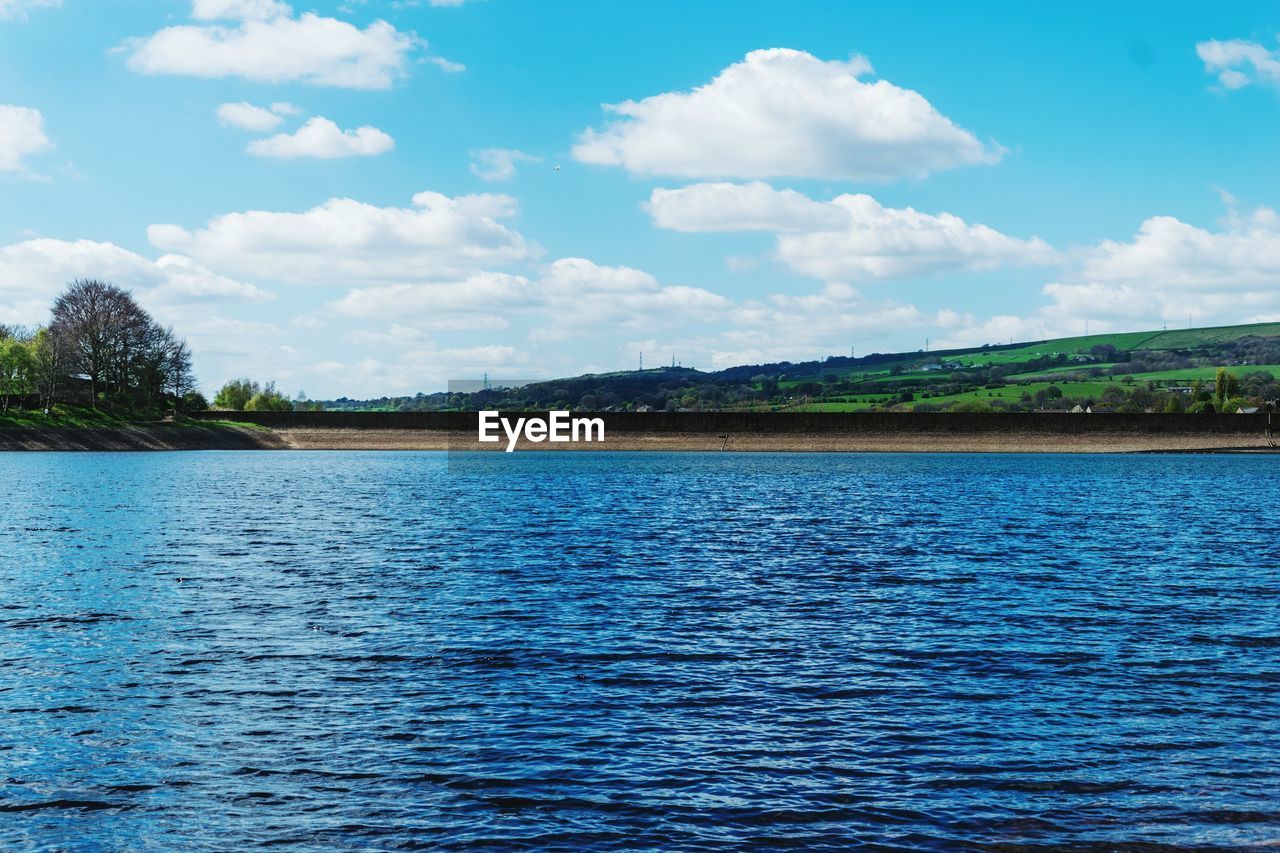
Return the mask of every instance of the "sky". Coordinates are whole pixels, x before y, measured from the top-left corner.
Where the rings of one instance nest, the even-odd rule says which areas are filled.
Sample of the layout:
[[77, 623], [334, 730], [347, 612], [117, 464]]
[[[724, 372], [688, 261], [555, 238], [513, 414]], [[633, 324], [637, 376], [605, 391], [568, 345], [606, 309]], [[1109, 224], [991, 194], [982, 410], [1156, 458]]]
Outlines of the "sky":
[[675, 362], [700, 369], [1104, 332], [1280, 320], [1280, 3], [1036, 3], [576, 0], [0, 0], [0, 323], [38, 326], [66, 282], [89, 276], [117, 283], [191, 344], [203, 389], [242, 375], [318, 399], [436, 392], [451, 380], [558, 377]]

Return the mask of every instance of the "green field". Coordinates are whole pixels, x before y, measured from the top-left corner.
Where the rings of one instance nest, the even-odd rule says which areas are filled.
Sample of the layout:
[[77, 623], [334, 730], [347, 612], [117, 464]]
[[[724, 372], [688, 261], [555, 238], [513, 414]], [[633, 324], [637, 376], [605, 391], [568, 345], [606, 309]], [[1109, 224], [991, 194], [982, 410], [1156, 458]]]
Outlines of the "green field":
[[1143, 346], [1144, 349], [1161, 350], [1174, 350], [1191, 349], [1202, 346], [1225, 343], [1249, 336], [1268, 337], [1280, 336], [1280, 323], [1261, 323], [1257, 324], [1182, 330], [1171, 330], [1157, 334]]
[[105, 411], [82, 407], [57, 406], [48, 417], [39, 411], [11, 409], [6, 413], [0, 415], [0, 428], [85, 428], [117, 426], [127, 422], [124, 418]]
[[[1132, 378], [1136, 381], [1155, 381], [1166, 382], [1179, 380], [1189, 382], [1196, 380], [1213, 380], [1219, 368], [1214, 366], [1205, 366], [1182, 369], [1132, 374]], [[1261, 371], [1270, 373], [1274, 376], [1280, 376], [1280, 365], [1237, 365], [1225, 368], [1233, 375], [1239, 377], [1251, 373]]]

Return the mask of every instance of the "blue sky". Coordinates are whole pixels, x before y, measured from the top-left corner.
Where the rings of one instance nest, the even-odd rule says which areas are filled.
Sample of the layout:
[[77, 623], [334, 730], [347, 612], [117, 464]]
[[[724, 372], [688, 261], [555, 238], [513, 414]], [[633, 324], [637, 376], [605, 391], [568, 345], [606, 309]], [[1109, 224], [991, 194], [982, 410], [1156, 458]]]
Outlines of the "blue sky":
[[66, 280], [93, 275], [118, 282], [192, 343], [204, 387], [244, 374], [318, 397], [432, 391], [457, 378], [558, 376], [670, 360], [703, 368], [831, 355], [1036, 338], [1082, 331], [1280, 319], [1280, 177], [1274, 167], [1280, 135], [1280, 7], [1275, 4], [1115, 4], [759, 2], [582, 2], [527, 0], [285, 2], [281, 0], [0, 0], [0, 322], [37, 324]]

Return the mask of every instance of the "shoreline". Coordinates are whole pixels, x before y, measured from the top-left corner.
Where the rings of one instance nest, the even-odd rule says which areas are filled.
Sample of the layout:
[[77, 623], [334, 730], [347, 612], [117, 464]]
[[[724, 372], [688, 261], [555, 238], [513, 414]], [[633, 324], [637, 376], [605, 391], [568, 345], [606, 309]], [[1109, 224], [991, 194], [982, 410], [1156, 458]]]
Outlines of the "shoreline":
[[[1011, 423], [1011, 429], [971, 431], [872, 430], [819, 432], [683, 431], [658, 430], [606, 432], [604, 442], [559, 444], [518, 442], [517, 452], [597, 452], [620, 451], [678, 452], [968, 453], [1280, 453], [1258, 434], [1210, 432], [1060, 432], [1019, 430]], [[475, 431], [451, 429], [241, 426], [199, 423], [181, 426], [152, 424], [105, 428], [30, 428], [0, 429], [0, 451], [113, 452], [216, 450], [430, 451], [504, 452], [506, 444], [479, 444]]]
[[[605, 436], [605, 442], [557, 444], [518, 442], [516, 452], [576, 452], [640, 451], [659, 452], [801, 452], [1010, 453], [1216, 453], [1277, 452], [1257, 436], [1241, 435], [1080, 434], [1017, 432], [939, 433], [877, 431], [858, 433], [785, 433], [625, 432]], [[294, 450], [424, 450], [502, 453], [506, 444], [480, 444], [472, 432], [449, 431], [310, 428], [275, 430], [277, 435]]]

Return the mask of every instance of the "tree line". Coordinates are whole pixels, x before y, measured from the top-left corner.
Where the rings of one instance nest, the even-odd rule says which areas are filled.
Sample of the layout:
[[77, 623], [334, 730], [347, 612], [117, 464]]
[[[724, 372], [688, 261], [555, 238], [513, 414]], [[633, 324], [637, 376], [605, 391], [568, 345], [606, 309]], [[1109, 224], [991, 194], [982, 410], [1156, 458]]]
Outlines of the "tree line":
[[49, 412], [56, 404], [85, 404], [95, 408], [111, 406], [133, 411], [153, 410], [165, 407], [193, 409], [207, 406], [196, 389], [190, 347], [169, 328], [161, 325], [122, 288], [96, 279], [75, 280], [54, 300], [48, 325], [34, 329], [0, 325], [0, 408], [7, 412], [14, 407], [37, 407]]
[[293, 402], [284, 394], [278, 391], [274, 382], [268, 382], [264, 385], [246, 378], [231, 380], [225, 383], [215, 396], [213, 408], [234, 411], [306, 411], [321, 409], [320, 404], [307, 401], [304, 394], [299, 394], [299, 400]]

